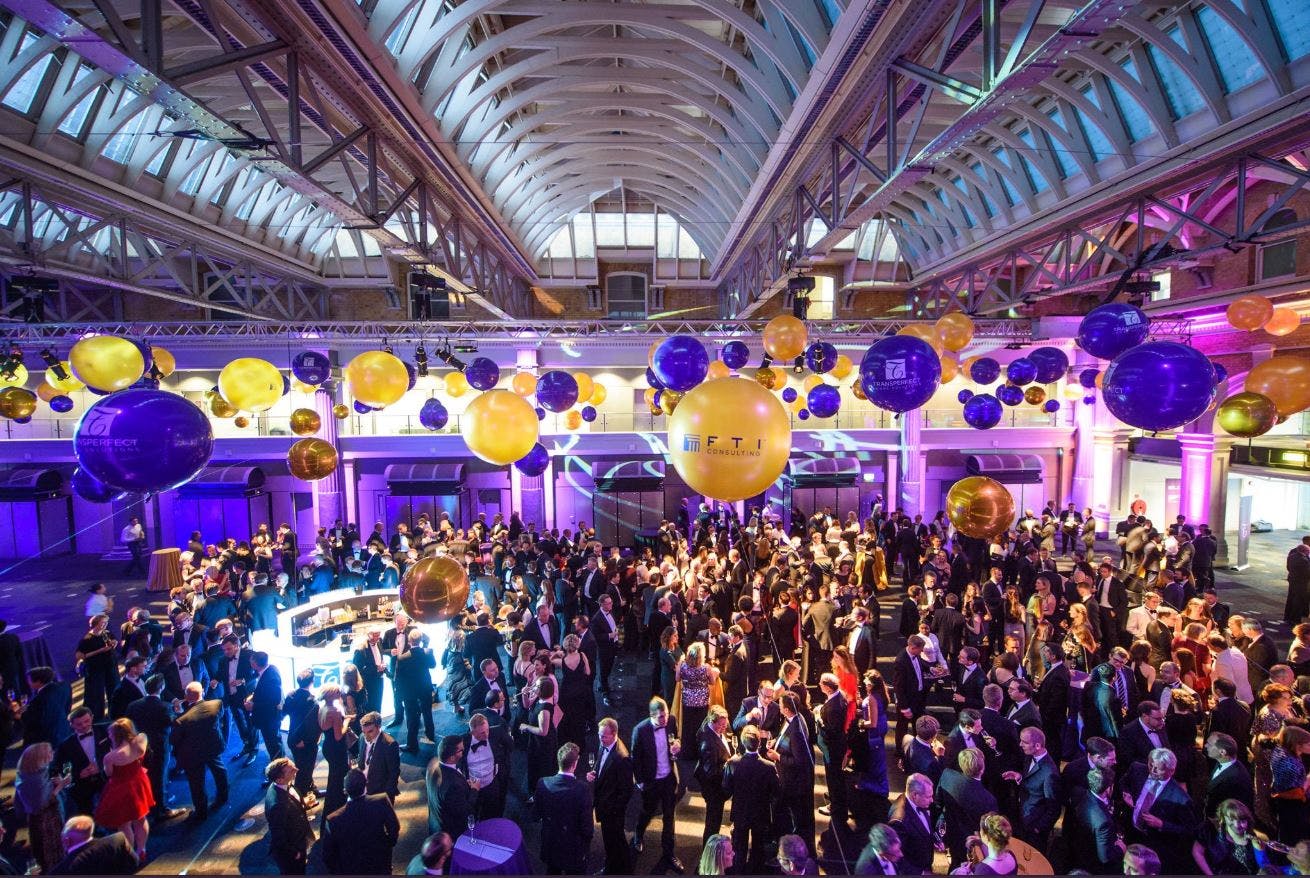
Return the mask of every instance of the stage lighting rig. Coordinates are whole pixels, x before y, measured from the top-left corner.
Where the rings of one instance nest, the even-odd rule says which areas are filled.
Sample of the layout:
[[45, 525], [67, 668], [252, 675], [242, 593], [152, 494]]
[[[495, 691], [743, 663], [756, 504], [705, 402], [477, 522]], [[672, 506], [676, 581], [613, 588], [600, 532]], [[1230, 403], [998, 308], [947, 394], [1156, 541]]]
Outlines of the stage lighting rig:
[[45, 348], [40, 353], [40, 357], [58, 380], [63, 381], [69, 377], [67, 371], [63, 366], [61, 361], [53, 352], [50, 348]]
[[420, 342], [415, 351], [415, 364], [417, 375], [421, 377], [425, 377], [429, 374], [428, 357], [427, 352], [422, 342]]
[[18, 370], [23, 364], [23, 357], [21, 349], [16, 346], [10, 348], [9, 352], [0, 361], [0, 377], [8, 381], [12, 381], [16, 379]]

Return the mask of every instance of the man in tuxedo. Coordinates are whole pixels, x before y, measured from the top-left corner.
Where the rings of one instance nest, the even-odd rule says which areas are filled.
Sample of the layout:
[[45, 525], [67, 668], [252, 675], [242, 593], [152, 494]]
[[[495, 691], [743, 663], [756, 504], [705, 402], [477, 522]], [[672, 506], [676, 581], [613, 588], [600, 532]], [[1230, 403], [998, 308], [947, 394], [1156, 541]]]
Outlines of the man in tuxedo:
[[264, 773], [269, 784], [265, 797], [264, 807], [270, 842], [270, 854], [277, 865], [281, 874], [305, 874], [308, 850], [315, 838], [307, 813], [306, 805], [292, 785], [296, 774], [295, 764], [284, 756], [271, 760]]
[[1011, 771], [1003, 773], [1002, 778], [1019, 784], [1020, 826], [1019, 837], [1042, 850], [1046, 849], [1050, 833], [1060, 815], [1062, 797], [1057, 763], [1046, 750], [1045, 733], [1038, 727], [1027, 727], [1020, 732], [1020, 746], [1027, 763], [1023, 771]]
[[904, 848], [897, 830], [890, 825], [880, 823], [872, 827], [868, 836], [868, 842], [861, 852], [856, 862], [853, 875], [875, 875], [920, 874], [923, 870], [916, 870], [911, 866], [901, 866], [904, 856]]
[[1064, 663], [1065, 656], [1062, 646], [1054, 641], [1048, 641], [1041, 646], [1041, 654], [1048, 667], [1046, 674], [1042, 677], [1035, 699], [1037, 703], [1042, 727], [1052, 747], [1057, 758], [1063, 755], [1064, 732], [1068, 721], [1069, 693], [1071, 679], [1069, 669]]
[[[381, 712], [383, 687], [387, 672], [386, 654], [381, 645], [382, 630], [377, 627], [368, 631], [365, 639], [361, 646], [353, 652], [352, 662], [359, 671], [362, 684], [365, 690], [367, 712]], [[465, 654], [469, 651], [465, 640]]]
[[31, 696], [22, 713], [22, 742], [24, 747], [44, 741], [53, 747], [70, 735], [72, 730], [68, 717], [71, 707], [71, 691], [68, 684], [55, 680], [54, 669], [44, 666], [30, 668], [26, 675]]
[[541, 821], [541, 837], [550, 841], [542, 847], [542, 858], [549, 874], [572, 875], [586, 874], [586, 860], [594, 830], [592, 791], [590, 787], [575, 776], [580, 753], [576, 744], [569, 742], [560, 747], [557, 758], [559, 772], [554, 776], [538, 780], [534, 796], [534, 818]]
[[478, 820], [497, 818], [503, 816], [511, 769], [512, 740], [505, 726], [492, 727], [486, 715], [474, 714], [469, 721], [469, 731], [463, 738], [464, 756], [459, 769], [475, 786], [474, 811]]
[[721, 663], [720, 678], [723, 683], [725, 707], [730, 719], [735, 719], [749, 692], [751, 672], [751, 665], [748, 648], [741, 625], [731, 625], [728, 630], [729, 643]]
[[402, 683], [397, 674], [397, 667], [400, 661], [411, 659], [413, 655], [411, 639], [419, 635], [406, 612], [399, 610], [394, 615], [392, 628], [387, 629], [382, 638], [381, 646], [389, 661], [387, 672], [391, 679], [394, 711], [392, 719], [387, 727], [397, 727], [405, 723], [406, 713], [406, 700], [402, 691]]
[[399, 835], [400, 825], [392, 803], [382, 794], [366, 794], [367, 781], [362, 772], [352, 768], [346, 775], [344, 786], [348, 799], [347, 804], [325, 817], [323, 831], [323, 857], [329, 873], [339, 875], [391, 875], [393, 851]]
[[1003, 771], [1018, 769], [1020, 752], [1018, 727], [1001, 712], [1005, 694], [998, 684], [987, 684], [983, 691], [984, 706], [980, 713], [983, 733], [994, 739], [998, 758], [987, 760], [984, 778], [989, 787], [994, 790], [1000, 789], [1000, 776]]
[[780, 786], [779, 806], [775, 815], [780, 834], [796, 834], [806, 841], [807, 847], [814, 855], [815, 816], [814, 795], [815, 770], [813, 748], [805, 718], [800, 713], [800, 701], [794, 693], [785, 692], [778, 698], [784, 724], [768, 755], [778, 767]]
[[958, 651], [958, 669], [955, 673], [956, 688], [952, 698], [953, 704], [957, 711], [968, 709], [980, 710], [983, 706], [983, 689], [986, 684], [986, 675], [979, 665], [980, 655], [978, 648], [967, 646]]
[[148, 744], [144, 762], [156, 804], [149, 815], [156, 820], [168, 820], [180, 815], [182, 811], [169, 808], [166, 803], [165, 777], [171, 758], [171, 732], [174, 720], [171, 707], [160, 698], [164, 685], [164, 677], [160, 674], [152, 674], [145, 682], [147, 694], [129, 705], [126, 716], [134, 725], [137, 731], [146, 735]]
[[684, 872], [684, 867], [674, 852], [674, 813], [679, 785], [676, 761], [679, 751], [677, 721], [670, 716], [666, 702], [658, 697], [651, 699], [648, 706], [648, 717], [633, 729], [631, 749], [636, 786], [642, 795], [642, 807], [636, 826], [632, 844], [635, 851], [640, 854], [644, 849], [644, 834], [657, 809], [662, 813], [662, 858], [659, 865], [667, 866], [680, 875]]
[[1244, 763], [1249, 747], [1252, 722], [1252, 716], [1250, 707], [1237, 698], [1237, 687], [1234, 681], [1221, 677], [1215, 677], [1212, 682], [1212, 688], [1215, 698], [1212, 708], [1207, 714], [1203, 727], [1203, 733], [1207, 738], [1213, 733], [1223, 733], [1233, 738], [1237, 747], [1237, 758]]
[[[500, 668], [494, 659], [487, 658], [482, 661], [480, 668], [480, 675], [470, 688], [469, 693], [469, 704], [472, 709], [486, 706], [488, 693], [494, 692], [504, 692], [500, 677]], [[508, 718], [502, 713], [503, 718]]]
[[906, 647], [897, 657], [893, 669], [893, 686], [898, 710], [895, 733], [898, 744], [903, 740], [913, 722], [927, 711], [927, 694], [931, 679], [930, 666], [920, 657], [927, 642], [922, 636], [915, 634], [907, 638]]
[[751, 724], [741, 730], [740, 738], [742, 753], [730, 760], [724, 769], [723, 788], [726, 795], [732, 798], [732, 843], [737, 861], [744, 864], [744, 872], [748, 874], [761, 874], [766, 853], [767, 840], [771, 836], [773, 824], [773, 807], [782, 793], [776, 766], [760, 754], [762, 740], [758, 730]]
[[945, 815], [945, 842], [953, 863], [965, 860], [967, 837], [977, 833], [981, 819], [986, 813], [999, 810], [997, 799], [981, 780], [985, 770], [985, 758], [981, 750], [968, 747], [960, 752], [956, 764], [944, 770], [936, 790], [936, 800]]
[[776, 699], [776, 692], [771, 682], [764, 681], [759, 684], [757, 695], [744, 699], [733, 721], [733, 729], [740, 734], [747, 725], [753, 725], [761, 733], [761, 737], [766, 741], [771, 737], [776, 737], [782, 727], [782, 714]]
[[[1110, 684], [1122, 708], [1122, 713], [1116, 718], [1120, 727], [1129, 717], [1131, 712], [1141, 699], [1133, 673], [1128, 668], [1130, 657], [1128, 650], [1122, 647], [1115, 647], [1111, 650], [1107, 664], [1111, 667]], [[1099, 666], [1092, 669], [1092, 677], [1096, 678]]]
[[1141, 604], [1128, 611], [1125, 626], [1125, 630], [1131, 640], [1145, 639], [1149, 625], [1156, 619], [1162, 600], [1161, 595], [1153, 590], [1145, 593]]
[[1110, 797], [1111, 802], [1117, 802], [1119, 774], [1116, 770], [1117, 764], [1117, 754], [1113, 743], [1107, 739], [1091, 735], [1084, 744], [1085, 754], [1067, 763], [1061, 772], [1060, 781], [1066, 807], [1073, 809], [1087, 792], [1087, 773], [1093, 769], [1099, 769], [1108, 776], [1113, 784]]
[[[224, 707], [219, 699], [202, 700], [203, 689], [199, 681], [187, 685], [184, 696], [183, 711], [175, 720], [171, 737], [179, 766], [185, 774], [192, 798], [191, 822], [199, 823], [207, 819], [210, 808], [221, 808], [228, 800], [229, 788], [227, 771], [222, 760], [225, 744], [219, 725]], [[216, 798], [211, 807], [205, 789], [205, 769], [213, 775], [216, 787]]]
[[606, 577], [600, 569], [597, 556], [591, 554], [587, 559], [585, 565], [574, 578], [574, 585], [585, 613], [590, 616], [598, 610], [600, 596], [604, 593], [606, 585]]
[[1125, 801], [1132, 810], [1130, 836], [1160, 854], [1163, 874], [1188, 874], [1194, 866], [1191, 850], [1200, 821], [1190, 797], [1173, 778], [1178, 763], [1175, 756], [1168, 748], [1159, 748], [1151, 751], [1145, 764], [1132, 766], [1124, 783]]
[[428, 647], [428, 638], [415, 626], [410, 626], [408, 637], [404, 639], [404, 650], [397, 655], [393, 670], [396, 692], [403, 701], [407, 732], [405, 751], [416, 755], [419, 751], [419, 728], [421, 722], [426, 738], [434, 743], [436, 739], [432, 711], [433, 689], [430, 671], [435, 665], [435, 659]]
[[941, 763], [946, 768], [957, 767], [959, 754], [967, 749], [976, 749], [983, 755], [986, 763], [1000, 760], [1000, 756], [996, 749], [996, 739], [985, 731], [980, 710], [966, 708], [960, 712], [956, 726], [947, 737]]
[[1117, 761], [1121, 771], [1126, 772], [1137, 762], [1144, 762], [1153, 750], [1167, 746], [1167, 740], [1164, 729], [1165, 717], [1158, 703], [1148, 699], [1139, 703], [1136, 712], [1137, 719], [1120, 728], [1117, 746]]
[[822, 674], [830, 668], [832, 652], [838, 641], [836, 631], [837, 608], [831, 597], [832, 585], [821, 587], [820, 598], [809, 605], [802, 620], [802, 632], [804, 639], [805, 681], [810, 685], [814, 685]]
[[1218, 807], [1222, 802], [1230, 798], [1239, 800], [1249, 808], [1253, 807], [1254, 790], [1251, 772], [1238, 759], [1239, 751], [1237, 742], [1229, 735], [1219, 732], [1211, 732], [1206, 736], [1205, 752], [1213, 764], [1207, 783], [1204, 807], [1204, 817], [1213, 818]]
[[473, 811], [473, 797], [478, 786], [460, 769], [459, 764], [466, 754], [464, 738], [457, 735], [449, 735], [442, 738], [437, 757], [430, 761], [425, 773], [425, 784], [428, 807], [428, 833], [446, 832], [456, 841], [467, 829], [467, 819]]
[[612, 717], [600, 720], [598, 728], [599, 749], [596, 768], [586, 776], [592, 786], [596, 821], [600, 824], [605, 860], [604, 870], [607, 875], [622, 875], [632, 872], [632, 859], [623, 831], [629, 802], [634, 788], [632, 761], [620, 737], [618, 723]]
[[70, 818], [65, 822], [61, 837], [65, 855], [49, 873], [55, 875], [134, 875], [141, 864], [123, 832], [115, 832], [99, 838], [95, 837], [95, 823], [90, 816], [78, 815]]
[[1064, 833], [1069, 845], [1071, 867], [1076, 866], [1094, 875], [1110, 875], [1123, 873], [1122, 859], [1126, 848], [1115, 815], [1115, 806], [1112, 797], [1115, 784], [1113, 773], [1096, 767], [1085, 773], [1086, 792], [1073, 806], [1066, 818]]
[[1252, 692], [1258, 694], [1269, 677], [1269, 669], [1278, 663], [1278, 653], [1272, 641], [1264, 632], [1260, 622], [1253, 619], [1245, 619], [1242, 623], [1243, 634], [1249, 639], [1248, 644], [1241, 649], [1247, 660], [1248, 677]]
[[557, 625], [549, 607], [544, 604], [539, 606], [535, 617], [526, 624], [522, 638], [533, 641], [538, 650], [544, 650], [548, 652], [560, 646], [561, 639]]
[[931, 811], [934, 800], [934, 783], [927, 777], [920, 774], [910, 774], [906, 780], [905, 793], [892, 808], [888, 823], [899, 839], [904, 856], [898, 868], [902, 874], [920, 874], [931, 871], [935, 851], [946, 849], [935, 835], [935, 823]]
[[235, 724], [243, 746], [238, 758], [253, 757], [255, 750], [254, 734], [249, 716], [244, 707], [245, 700], [253, 689], [253, 670], [250, 650], [241, 648], [239, 638], [233, 633], [222, 638], [221, 645], [222, 652], [216, 663], [209, 687], [223, 702], [228, 720], [221, 725], [226, 739], [230, 722]]
[[856, 665], [857, 673], [861, 679], [875, 663], [877, 650], [877, 639], [871, 619], [870, 609], [863, 605], [856, 605], [848, 619], [847, 624], [849, 628], [845, 635], [845, 643]]
[[145, 696], [144, 675], [147, 663], [146, 657], [135, 655], [125, 661], [123, 675], [111, 696], [109, 707], [109, 718], [113, 720], [126, 717], [128, 705]]
[[192, 682], [198, 682], [204, 687], [208, 685], [209, 677], [205, 667], [198, 657], [194, 655], [190, 644], [183, 642], [174, 648], [175, 662], [165, 666], [162, 672], [165, 680], [165, 685], [162, 697], [169, 702], [183, 699], [187, 686]]
[[905, 772], [923, 774], [936, 784], [944, 768], [941, 753], [941, 745], [935, 740], [940, 731], [940, 725], [935, 717], [925, 714], [915, 720], [914, 735], [906, 738], [901, 744], [901, 754], [902, 764]]
[[298, 771], [296, 789], [304, 798], [314, 789], [313, 772], [317, 762], [322, 731], [319, 722], [319, 705], [311, 689], [314, 679], [314, 669], [306, 667], [297, 674], [297, 688], [288, 695], [281, 706], [281, 715], [288, 718], [287, 747]]
[[88, 815], [93, 813], [97, 798], [106, 781], [102, 767], [104, 758], [111, 747], [103, 729], [95, 728], [93, 712], [84, 705], [74, 710], [69, 718], [73, 733], [60, 742], [54, 753], [55, 766], [71, 765], [72, 782], [69, 791], [68, 800], [72, 807], [68, 809], [70, 813]]
[[1126, 587], [1114, 575], [1114, 566], [1109, 562], [1104, 562], [1099, 566], [1093, 594], [1100, 621], [1099, 629], [1104, 637], [1098, 642], [1122, 646], [1127, 639], [1126, 627], [1129, 610], [1129, 601]]
[[1012, 706], [1006, 717], [1020, 730], [1030, 727], [1042, 728], [1041, 716], [1038, 707], [1032, 700], [1033, 688], [1029, 681], [1015, 677], [1011, 679], [1007, 685], [1008, 693]]
[[368, 794], [385, 793], [393, 802], [398, 794], [398, 787], [400, 763], [399, 746], [396, 740], [382, 730], [380, 713], [371, 712], [360, 718], [362, 737], [356, 766], [366, 774]]
[[824, 761], [830, 808], [831, 825], [845, 826], [848, 818], [847, 795], [847, 782], [844, 769], [848, 748], [847, 724], [848, 701], [840, 689], [838, 678], [833, 673], [824, 673], [820, 679], [820, 687], [825, 699], [817, 714], [819, 747]]
[[469, 662], [471, 667], [478, 668], [487, 659], [493, 660], [500, 667], [505, 645], [503, 635], [491, 625], [490, 614], [482, 613], [475, 618], [476, 627], [465, 636], [464, 656]]
[[719, 833], [722, 826], [723, 808], [727, 798], [723, 785], [723, 771], [732, 754], [732, 749], [728, 738], [729, 716], [721, 705], [713, 704], [709, 707], [706, 720], [696, 737], [697, 757], [694, 774], [700, 785], [700, 791], [705, 807], [705, 813], [702, 844], [706, 843], [711, 836]]
[[[283, 755], [280, 733], [281, 709], [283, 695], [280, 674], [277, 669], [271, 666], [267, 652], [258, 651], [251, 654], [251, 665], [254, 678], [244, 706], [250, 714], [252, 727], [259, 733], [270, 761]], [[246, 765], [254, 761], [253, 749], [247, 758]]]
[[619, 649], [619, 633], [616, 619], [613, 614], [614, 602], [612, 595], [604, 594], [599, 598], [599, 608], [591, 618], [589, 628], [595, 640], [599, 664], [598, 684], [603, 698], [608, 700], [610, 693], [609, 680]]

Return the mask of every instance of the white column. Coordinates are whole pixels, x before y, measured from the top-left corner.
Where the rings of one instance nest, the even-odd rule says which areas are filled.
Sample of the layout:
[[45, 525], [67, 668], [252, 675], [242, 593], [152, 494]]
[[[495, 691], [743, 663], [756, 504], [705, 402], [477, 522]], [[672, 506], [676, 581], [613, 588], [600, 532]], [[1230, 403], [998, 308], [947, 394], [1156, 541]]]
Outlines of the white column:
[[899, 415], [900, 431], [900, 505], [908, 515], [924, 512], [923, 503], [923, 495], [925, 472], [925, 457], [922, 447], [921, 436], [923, 424], [922, 409], [914, 409]]

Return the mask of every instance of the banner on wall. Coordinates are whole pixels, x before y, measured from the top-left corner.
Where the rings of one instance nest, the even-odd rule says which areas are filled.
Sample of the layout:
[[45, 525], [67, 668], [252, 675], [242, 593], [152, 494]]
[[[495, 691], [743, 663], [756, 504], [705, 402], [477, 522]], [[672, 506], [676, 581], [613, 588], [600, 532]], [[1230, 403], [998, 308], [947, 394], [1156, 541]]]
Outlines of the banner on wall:
[[1238, 518], [1238, 546], [1236, 563], [1231, 569], [1239, 571], [1249, 568], [1248, 552], [1251, 530], [1253, 503], [1253, 495], [1245, 494], [1239, 497]]

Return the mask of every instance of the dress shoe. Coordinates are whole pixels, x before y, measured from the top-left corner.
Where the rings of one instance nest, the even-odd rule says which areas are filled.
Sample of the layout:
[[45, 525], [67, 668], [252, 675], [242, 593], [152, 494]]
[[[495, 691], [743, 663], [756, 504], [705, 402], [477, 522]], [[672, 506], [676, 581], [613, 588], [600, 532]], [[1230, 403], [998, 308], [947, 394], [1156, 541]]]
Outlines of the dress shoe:
[[402, 748], [403, 752], [413, 755], [419, 753], [419, 747], [416, 745], [409, 745]]
[[634, 836], [631, 842], [632, 849], [637, 853], [642, 853], [644, 850], [644, 842], [638, 837]]
[[667, 858], [666, 863], [669, 868], [675, 873], [680, 875], [685, 873], [685, 867], [678, 857], [675, 855]]
[[151, 813], [152, 818], [158, 821], [168, 821], [182, 816], [188, 812], [188, 809], [181, 808], [177, 809], [166, 807], [156, 809]]
[[228, 797], [224, 795], [215, 798], [210, 807], [211, 810], [218, 810], [226, 806], [228, 802]]
[[187, 826], [195, 826], [204, 823], [208, 818], [208, 814], [194, 811], [182, 823]]

